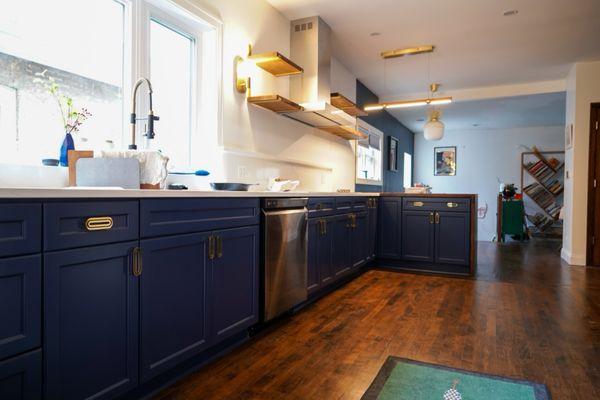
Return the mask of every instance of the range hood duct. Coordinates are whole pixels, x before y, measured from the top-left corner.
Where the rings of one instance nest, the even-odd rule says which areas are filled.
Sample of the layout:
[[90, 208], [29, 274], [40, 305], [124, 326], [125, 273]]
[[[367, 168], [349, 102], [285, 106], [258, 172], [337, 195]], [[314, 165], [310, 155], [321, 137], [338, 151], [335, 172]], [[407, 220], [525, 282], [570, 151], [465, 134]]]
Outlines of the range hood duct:
[[356, 118], [348, 114], [342, 110], [330, 104], [331, 88], [331, 29], [319, 16], [295, 20], [291, 22], [291, 41], [290, 58], [303, 67], [305, 73], [296, 75], [290, 77], [290, 99], [302, 106], [305, 110], [282, 113], [283, 115], [313, 127], [346, 126], [356, 129]]

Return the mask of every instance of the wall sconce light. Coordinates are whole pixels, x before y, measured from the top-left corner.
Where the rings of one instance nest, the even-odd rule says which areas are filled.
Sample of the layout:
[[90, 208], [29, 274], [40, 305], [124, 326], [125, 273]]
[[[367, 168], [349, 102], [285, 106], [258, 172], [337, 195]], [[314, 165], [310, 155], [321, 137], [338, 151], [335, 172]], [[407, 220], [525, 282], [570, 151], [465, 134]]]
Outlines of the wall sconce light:
[[234, 79], [236, 90], [240, 93], [246, 93], [249, 97], [251, 88], [250, 77], [250, 61], [247, 59], [251, 54], [252, 49], [250, 44], [248, 46], [247, 58], [245, 59], [240, 56], [236, 56], [234, 59]]

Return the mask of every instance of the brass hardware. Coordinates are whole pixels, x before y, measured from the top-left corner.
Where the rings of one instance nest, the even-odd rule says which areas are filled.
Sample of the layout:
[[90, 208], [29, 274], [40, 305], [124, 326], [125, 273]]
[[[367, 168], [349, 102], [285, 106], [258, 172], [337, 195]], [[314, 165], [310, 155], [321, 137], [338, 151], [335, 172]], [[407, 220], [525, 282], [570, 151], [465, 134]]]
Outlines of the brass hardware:
[[91, 231], [110, 230], [113, 226], [113, 219], [108, 216], [103, 217], [91, 217], [86, 219], [85, 223], [85, 227], [87, 231]]
[[327, 233], [327, 222], [326, 220], [322, 220], [323, 224], [323, 234], [326, 235]]
[[434, 223], [434, 214], [435, 213], [431, 212], [429, 214], [429, 223], [432, 224]]
[[137, 277], [141, 276], [142, 272], [142, 263], [141, 250], [139, 247], [135, 247], [132, 251], [132, 274], [136, 277]]
[[236, 90], [240, 93], [246, 93], [250, 87], [250, 78], [248, 77], [240, 76], [240, 71], [241, 65], [245, 62], [243, 58], [239, 56], [234, 56], [234, 77]]
[[392, 58], [401, 57], [407, 55], [411, 55], [434, 52], [435, 47], [432, 45], [420, 45], [422, 46], [417, 46], [409, 48], [396, 49], [392, 50], [384, 51], [380, 53], [381, 57], [385, 59]]
[[423, 207], [424, 205], [424, 203], [420, 201], [415, 201], [417, 202], [413, 202], [413, 206], [416, 207]]
[[438, 212], [436, 212], [435, 215], [435, 223], [438, 224], [440, 223], [440, 216]]
[[450, 202], [448, 202], [447, 205], [447, 207], [452, 208], [456, 208], [460, 205], [458, 203]]
[[217, 258], [221, 258], [223, 256], [222, 243], [222, 238], [219, 236], [217, 236], [216, 239], [216, 245], [217, 251], [216, 249], [217, 254], [216, 256]]
[[215, 247], [214, 245], [215, 237], [211, 235], [208, 239], [209, 243], [208, 244], [208, 256], [210, 260], [213, 260], [215, 257]]

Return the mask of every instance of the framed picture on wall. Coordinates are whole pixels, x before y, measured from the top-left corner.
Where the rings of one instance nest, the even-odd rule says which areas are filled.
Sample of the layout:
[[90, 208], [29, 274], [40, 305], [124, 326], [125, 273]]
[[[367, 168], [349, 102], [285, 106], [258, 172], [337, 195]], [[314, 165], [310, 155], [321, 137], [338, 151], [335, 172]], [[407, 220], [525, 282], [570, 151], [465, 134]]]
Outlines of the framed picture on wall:
[[450, 146], [448, 147], [434, 147], [434, 176], [456, 176], [456, 146]]
[[388, 171], [398, 171], [398, 153], [399, 141], [395, 138], [389, 135], [388, 140]]

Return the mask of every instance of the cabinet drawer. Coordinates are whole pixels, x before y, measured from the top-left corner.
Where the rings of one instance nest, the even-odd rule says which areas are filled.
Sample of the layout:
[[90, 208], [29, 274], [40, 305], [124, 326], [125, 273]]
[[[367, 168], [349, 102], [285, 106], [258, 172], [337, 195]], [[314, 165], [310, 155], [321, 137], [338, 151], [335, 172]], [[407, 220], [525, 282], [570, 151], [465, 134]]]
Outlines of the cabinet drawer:
[[13, 400], [13, 399], [26, 400], [38, 400], [42, 398], [42, 357], [41, 350], [37, 350], [17, 357], [0, 362], [0, 399]]
[[29, 203], [24, 204], [0, 204], [0, 257], [33, 253], [40, 252], [41, 248], [41, 231], [42, 221], [41, 204]]
[[198, 232], [211, 230], [246, 226], [258, 224], [260, 220], [259, 209], [259, 199], [222, 199], [155, 199], [141, 200], [141, 237], [149, 237], [173, 234]]
[[365, 197], [359, 197], [357, 198], [353, 198], [352, 205], [352, 210], [355, 212], [359, 212], [367, 209], [368, 208], [369, 198]]
[[352, 211], [353, 203], [354, 203], [354, 199], [350, 197], [338, 197], [335, 199], [336, 207], [336, 214], [342, 214], [347, 213]]
[[309, 218], [316, 217], [321, 217], [335, 214], [335, 198], [314, 197], [309, 199], [308, 204]]
[[21, 257], [0, 259], [0, 359], [6, 358], [40, 346], [41, 340], [41, 297], [42, 293], [41, 282], [41, 255], [32, 255]]
[[449, 198], [405, 197], [403, 200], [403, 210], [424, 211], [439, 211], [462, 212], [470, 212], [470, 200], [466, 198]]
[[138, 201], [131, 201], [108, 202], [65, 202], [44, 204], [44, 250], [55, 250], [134, 240], [138, 239], [139, 226]]

